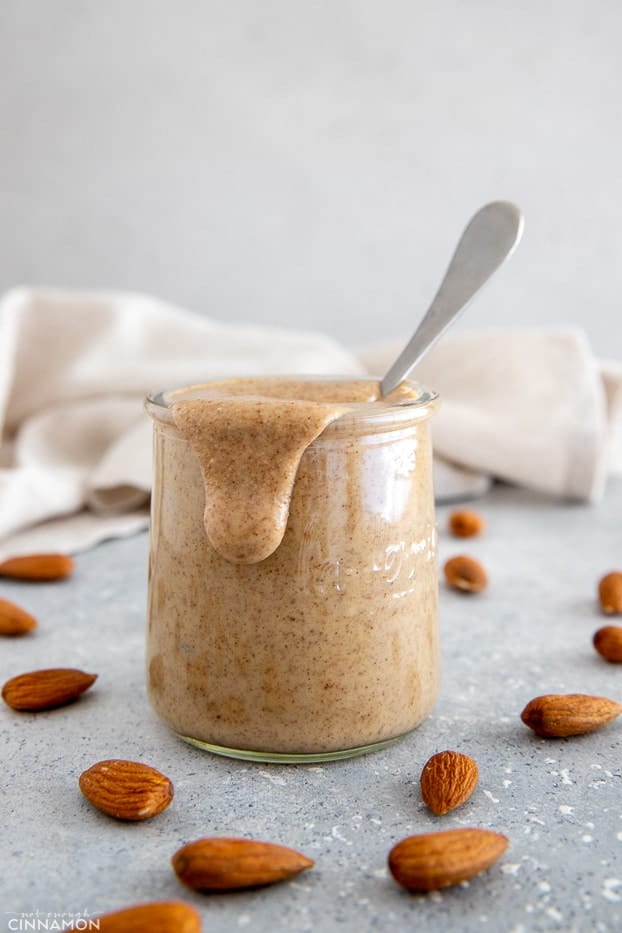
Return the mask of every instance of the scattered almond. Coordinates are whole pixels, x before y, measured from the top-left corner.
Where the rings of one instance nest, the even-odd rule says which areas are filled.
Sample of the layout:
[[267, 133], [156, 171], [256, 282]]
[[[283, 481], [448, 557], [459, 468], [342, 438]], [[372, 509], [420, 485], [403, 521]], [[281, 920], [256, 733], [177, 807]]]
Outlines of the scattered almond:
[[470, 510], [463, 509], [454, 511], [449, 515], [448, 522], [449, 531], [456, 537], [464, 538], [476, 536], [483, 532], [485, 525], [484, 520], [477, 512]]
[[57, 668], [28, 672], [12, 678], [5, 683], [2, 689], [2, 698], [13, 709], [21, 711], [38, 711], [50, 709], [68, 704], [76, 699], [95, 682], [97, 675], [70, 668]]
[[448, 560], [444, 566], [444, 571], [447, 582], [452, 588], [465, 592], [478, 592], [484, 590], [488, 583], [487, 575], [482, 565], [474, 559], [465, 555], [459, 555]]
[[201, 919], [197, 911], [189, 905], [181, 902], [159, 902], [135, 906], [101, 916], [95, 921], [97, 930], [101, 933], [200, 933], [202, 928]]
[[622, 613], [622, 572], [611, 572], [603, 577], [599, 583], [598, 592], [600, 604], [603, 611], [607, 614], [618, 614]]
[[421, 794], [426, 805], [437, 815], [442, 815], [458, 807], [470, 798], [478, 782], [478, 768], [476, 762], [468, 756], [451, 750], [446, 750], [433, 755], [424, 766], [420, 778]]
[[521, 720], [538, 735], [545, 738], [563, 737], [593, 732], [606, 725], [622, 713], [622, 705], [607, 698], [581, 694], [569, 694], [565, 695], [544, 695], [532, 699], [521, 713]]
[[173, 867], [181, 882], [198, 891], [222, 891], [261, 886], [288, 879], [313, 866], [313, 861], [297, 851], [280, 845], [241, 838], [202, 838], [180, 848], [172, 857]]
[[12, 558], [0, 563], [0, 575], [28, 581], [38, 582], [59, 580], [70, 576], [74, 569], [74, 560], [69, 556], [64, 554], [51, 553], [30, 555]]
[[80, 775], [79, 786], [83, 794], [97, 809], [117, 819], [129, 821], [139, 821], [148, 819], [162, 812], [172, 801], [174, 794], [173, 784], [167, 777], [149, 765], [125, 760], [113, 759], [98, 762]]
[[622, 626], [607, 625], [600, 628], [596, 631], [593, 637], [593, 643], [596, 650], [602, 657], [611, 662], [622, 662]]
[[4, 599], [0, 599], [0, 635], [9, 636], [20, 636], [28, 633], [35, 629], [37, 625], [36, 619], [20, 607], [13, 603]]
[[467, 880], [487, 869], [505, 852], [509, 841], [504, 835], [487, 830], [474, 828], [462, 828], [410, 836], [404, 839], [391, 849], [388, 861], [390, 871], [397, 882], [412, 892], [420, 893], [438, 890]]

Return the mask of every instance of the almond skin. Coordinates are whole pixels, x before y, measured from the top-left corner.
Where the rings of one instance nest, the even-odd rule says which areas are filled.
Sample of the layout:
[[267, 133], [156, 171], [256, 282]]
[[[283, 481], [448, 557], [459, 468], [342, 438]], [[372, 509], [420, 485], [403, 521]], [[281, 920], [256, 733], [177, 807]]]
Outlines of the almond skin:
[[454, 511], [449, 515], [448, 522], [448, 526], [450, 533], [456, 537], [465, 538], [477, 536], [483, 532], [485, 525], [484, 520], [477, 512], [470, 510], [463, 509]]
[[618, 614], [622, 613], [622, 572], [615, 571], [606, 575], [600, 580], [598, 588], [598, 593], [601, 609], [606, 614]]
[[504, 835], [487, 830], [472, 828], [462, 828], [411, 836], [398, 843], [390, 852], [388, 862], [391, 873], [397, 882], [412, 892], [421, 893], [438, 890], [467, 880], [487, 869], [504, 853], [508, 845], [508, 839]]
[[172, 782], [164, 775], [151, 766], [126, 760], [111, 759], [98, 762], [80, 775], [79, 782], [80, 790], [93, 806], [112, 817], [127, 821], [140, 821], [148, 819], [162, 812], [173, 801], [174, 789]]
[[159, 902], [134, 906], [103, 915], [97, 919], [97, 929], [102, 933], [201, 933], [202, 926], [201, 919], [197, 911], [189, 905], [181, 902]]
[[622, 713], [622, 705], [607, 698], [581, 694], [569, 694], [565, 695], [544, 695], [532, 699], [521, 713], [521, 720], [540, 737], [549, 738], [564, 737], [592, 732], [608, 724]]
[[39, 711], [59, 707], [73, 702], [96, 681], [97, 675], [70, 668], [55, 668], [28, 672], [12, 678], [5, 683], [2, 689], [2, 697], [9, 706], [18, 711]]
[[445, 577], [449, 586], [462, 592], [470, 593], [479, 592], [486, 588], [488, 581], [486, 571], [478, 561], [466, 555], [458, 555], [448, 560], [444, 566]]
[[35, 618], [20, 607], [13, 603], [4, 599], [0, 599], [0, 635], [9, 636], [19, 636], [27, 634], [33, 631], [37, 626], [37, 622]]
[[442, 815], [458, 807], [470, 798], [478, 782], [478, 767], [475, 761], [467, 755], [450, 750], [446, 750], [433, 755], [424, 766], [420, 778], [420, 783], [422, 799], [435, 815]]
[[297, 851], [280, 845], [241, 838], [202, 838], [180, 848], [172, 857], [173, 867], [181, 882], [198, 891], [226, 891], [261, 886], [288, 879], [313, 866], [313, 861]]
[[37, 582], [54, 581], [66, 578], [71, 575], [74, 569], [74, 562], [70, 555], [51, 553], [30, 555], [12, 558], [0, 563], [0, 576], [10, 577], [16, 579]]
[[593, 644], [596, 650], [602, 657], [611, 662], [622, 662], [622, 626], [607, 625], [600, 628], [596, 631], [593, 637]]

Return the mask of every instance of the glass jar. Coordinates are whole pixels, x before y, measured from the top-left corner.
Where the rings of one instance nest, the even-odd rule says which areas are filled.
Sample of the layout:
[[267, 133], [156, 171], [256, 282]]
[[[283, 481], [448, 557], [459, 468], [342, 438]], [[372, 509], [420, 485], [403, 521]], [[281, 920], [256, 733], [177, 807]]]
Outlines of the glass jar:
[[219, 554], [207, 538], [203, 518], [206, 495], [199, 463], [193, 448], [176, 427], [171, 412], [172, 400], [199, 398], [208, 385], [151, 396], [146, 404], [154, 425], [154, 469], [150, 555], [147, 657], [149, 699], [159, 716], [186, 741], [212, 752], [252, 760], [288, 762], [319, 761], [347, 757], [382, 747], [415, 728], [428, 714], [437, 696], [439, 675], [437, 537], [435, 522], [429, 418], [435, 407], [436, 394], [412, 384], [412, 397], [404, 401], [354, 404], [305, 448], [294, 479], [284, 536], [273, 554], [255, 563], [234, 563]]

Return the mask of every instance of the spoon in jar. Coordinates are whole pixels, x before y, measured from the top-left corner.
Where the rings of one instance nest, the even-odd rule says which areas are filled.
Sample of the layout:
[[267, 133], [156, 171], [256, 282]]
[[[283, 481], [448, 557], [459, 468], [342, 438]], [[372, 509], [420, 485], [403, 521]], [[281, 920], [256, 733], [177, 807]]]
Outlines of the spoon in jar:
[[439, 288], [428, 310], [408, 343], [380, 382], [380, 394], [383, 398], [407, 378], [415, 366], [448, 328], [492, 275], [511, 254], [520, 241], [523, 229], [523, 218], [520, 209], [512, 203], [500, 201], [485, 205], [473, 216], [463, 233]]

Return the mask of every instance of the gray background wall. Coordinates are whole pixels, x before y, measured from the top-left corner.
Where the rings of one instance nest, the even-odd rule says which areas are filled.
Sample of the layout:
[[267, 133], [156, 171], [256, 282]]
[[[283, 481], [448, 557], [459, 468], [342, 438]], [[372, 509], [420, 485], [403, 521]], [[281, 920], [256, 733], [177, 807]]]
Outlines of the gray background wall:
[[582, 323], [599, 353], [622, 357], [622, 243], [619, 220], [622, 204], [622, 4], [615, 0], [202, 0], [0, 0], [0, 288], [26, 283], [140, 289], [229, 321], [254, 320], [303, 328], [320, 327], [352, 345], [409, 332], [433, 293], [464, 222], [481, 203], [500, 197], [518, 201], [527, 216], [526, 236], [518, 253], [467, 316], [463, 327], [566, 322]]

